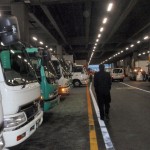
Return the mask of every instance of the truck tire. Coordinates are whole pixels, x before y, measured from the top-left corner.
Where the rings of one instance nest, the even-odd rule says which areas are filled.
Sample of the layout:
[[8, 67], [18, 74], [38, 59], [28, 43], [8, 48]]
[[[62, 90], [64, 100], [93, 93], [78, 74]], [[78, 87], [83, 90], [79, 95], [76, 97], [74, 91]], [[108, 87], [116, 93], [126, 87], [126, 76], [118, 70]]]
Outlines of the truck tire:
[[73, 83], [74, 88], [75, 87], [79, 87], [81, 84], [79, 80], [74, 80]]

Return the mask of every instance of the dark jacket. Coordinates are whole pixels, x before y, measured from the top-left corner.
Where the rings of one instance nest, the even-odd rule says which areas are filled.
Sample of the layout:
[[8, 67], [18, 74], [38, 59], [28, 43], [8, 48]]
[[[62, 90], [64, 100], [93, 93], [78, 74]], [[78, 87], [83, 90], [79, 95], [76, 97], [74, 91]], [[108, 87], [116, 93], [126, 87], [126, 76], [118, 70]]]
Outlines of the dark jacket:
[[96, 94], [102, 94], [100, 93], [106, 94], [110, 92], [111, 86], [111, 78], [109, 73], [104, 71], [100, 71], [96, 73], [95, 72], [94, 79], [94, 85]]

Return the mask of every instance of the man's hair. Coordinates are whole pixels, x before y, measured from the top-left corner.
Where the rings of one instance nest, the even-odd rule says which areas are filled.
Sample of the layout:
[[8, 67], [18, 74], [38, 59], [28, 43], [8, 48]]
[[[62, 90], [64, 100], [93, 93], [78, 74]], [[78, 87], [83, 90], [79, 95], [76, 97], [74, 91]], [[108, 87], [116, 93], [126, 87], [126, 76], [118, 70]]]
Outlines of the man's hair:
[[102, 71], [104, 71], [105, 68], [103, 64], [100, 64], [99, 66], [99, 70]]

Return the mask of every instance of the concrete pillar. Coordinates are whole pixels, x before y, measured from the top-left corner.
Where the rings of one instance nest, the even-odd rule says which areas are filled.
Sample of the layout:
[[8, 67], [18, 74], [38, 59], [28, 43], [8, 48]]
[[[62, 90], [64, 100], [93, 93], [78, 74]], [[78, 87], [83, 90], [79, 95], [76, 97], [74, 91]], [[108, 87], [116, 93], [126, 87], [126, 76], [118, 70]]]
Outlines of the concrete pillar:
[[15, 2], [17, 3], [12, 3], [11, 6], [11, 14], [17, 17], [20, 31], [21, 41], [28, 43], [29, 43], [29, 23], [28, 19], [29, 19], [28, 13], [28, 9], [25, 4], [20, 2]]
[[58, 57], [58, 58], [62, 58], [63, 57], [62, 52], [62, 46], [61, 45], [57, 45], [56, 48], [56, 53]]

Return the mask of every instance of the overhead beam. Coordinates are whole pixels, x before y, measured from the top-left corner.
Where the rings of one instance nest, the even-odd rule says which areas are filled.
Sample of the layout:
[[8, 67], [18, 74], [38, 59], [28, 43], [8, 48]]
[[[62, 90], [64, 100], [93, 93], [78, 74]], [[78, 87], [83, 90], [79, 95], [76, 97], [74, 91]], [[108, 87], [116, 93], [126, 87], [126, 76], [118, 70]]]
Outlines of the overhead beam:
[[38, 23], [41, 28], [48, 34], [51, 39], [58, 43], [58, 42], [55, 38], [48, 30], [37, 18], [33, 13], [29, 13], [29, 16]]
[[85, 31], [86, 45], [86, 49], [88, 47], [89, 37], [90, 21], [91, 21], [91, 2], [92, 1], [88, 0], [87, 1], [85, 4], [85, 9], [84, 14], [85, 12], [84, 16], [85, 15], [84, 17], [86, 18], [85, 25]]
[[[31, 3], [31, 5], [44, 5], [57, 4], [61, 4], [70, 3], [74, 3], [85, 2], [88, 0], [32, 0]], [[97, 2], [100, 0], [89, 0], [92, 1], [97, 1]]]
[[56, 22], [48, 9], [45, 5], [40, 5], [45, 14], [54, 27], [61, 37], [65, 43], [66, 44], [68, 44], [63, 34], [59, 28]]

